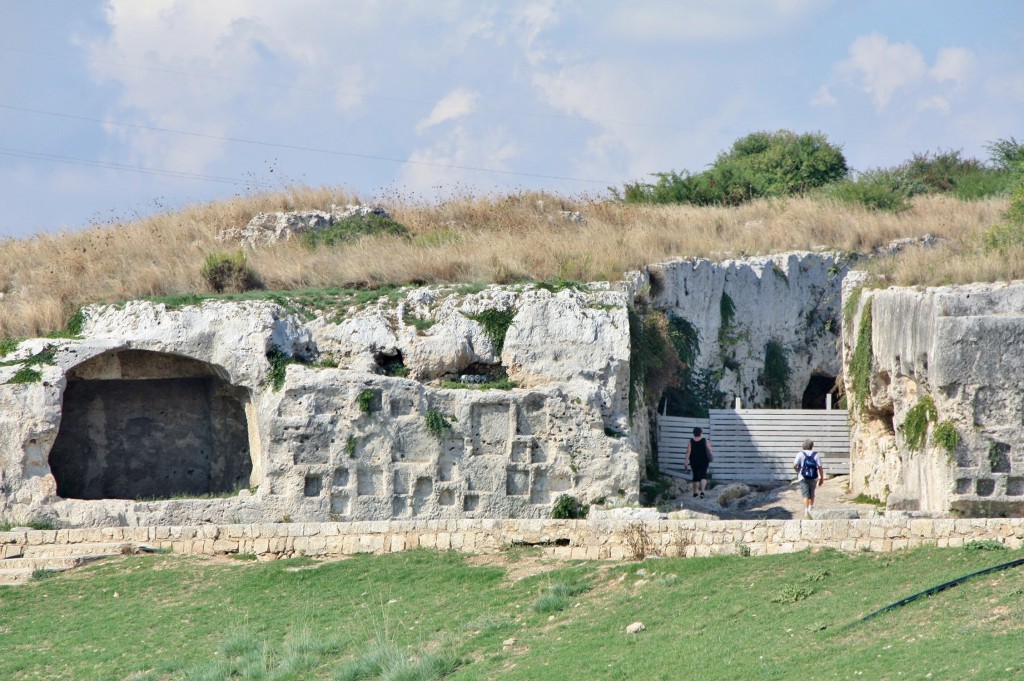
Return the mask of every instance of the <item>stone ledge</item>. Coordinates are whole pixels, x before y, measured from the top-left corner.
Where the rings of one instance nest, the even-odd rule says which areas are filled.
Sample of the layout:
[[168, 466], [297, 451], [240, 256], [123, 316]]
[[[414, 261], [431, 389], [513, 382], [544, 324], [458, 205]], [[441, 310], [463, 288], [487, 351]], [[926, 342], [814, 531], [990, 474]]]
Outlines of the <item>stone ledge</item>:
[[0, 533], [1, 558], [20, 556], [24, 547], [56, 547], [78, 544], [120, 542], [140, 544], [181, 553], [208, 555], [251, 553], [263, 559], [302, 555], [328, 557], [364, 553], [387, 553], [419, 548], [462, 551], [469, 553], [494, 553], [514, 544], [538, 545], [550, 556], [620, 559], [634, 557], [637, 542], [646, 534], [647, 555], [688, 557], [736, 553], [766, 555], [812, 549], [892, 551], [927, 545], [955, 547], [976, 539], [993, 539], [1015, 549], [1024, 545], [1024, 519], [929, 519], [899, 518], [812, 520], [597, 520], [463, 520], [452, 523], [441, 521], [386, 521], [339, 523], [314, 523], [92, 528]]

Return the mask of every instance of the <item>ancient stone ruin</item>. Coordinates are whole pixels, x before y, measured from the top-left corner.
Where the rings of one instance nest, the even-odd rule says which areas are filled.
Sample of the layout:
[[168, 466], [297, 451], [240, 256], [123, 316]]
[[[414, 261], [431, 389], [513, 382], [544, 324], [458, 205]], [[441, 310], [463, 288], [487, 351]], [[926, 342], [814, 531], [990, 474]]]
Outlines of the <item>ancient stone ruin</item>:
[[[859, 289], [848, 259], [829, 253], [794, 253], [724, 262], [690, 259], [650, 266], [617, 284], [410, 288], [398, 294], [343, 304], [209, 301], [177, 307], [141, 301], [86, 308], [82, 336], [73, 339], [27, 339], [0, 360], [0, 516], [16, 520], [43, 517], [69, 527], [479, 518], [543, 518], [562, 494], [609, 506], [635, 504], [652, 456], [651, 412], [678, 408], [680, 393], [729, 405], [822, 408], [840, 376], [852, 401], [852, 490], [887, 499], [891, 507], [939, 513], [1019, 515], [1024, 509], [1024, 474], [1017, 446], [1022, 428], [1019, 354], [1024, 285], [953, 287], [923, 291]], [[664, 313], [688, 337], [689, 384], [670, 386], [663, 398], [644, 401], [643, 388], [631, 374], [631, 308]], [[907, 418], [927, 396], [922, 440], [907, 440]], [[869, 346], [860, 346], [866, 319]]]

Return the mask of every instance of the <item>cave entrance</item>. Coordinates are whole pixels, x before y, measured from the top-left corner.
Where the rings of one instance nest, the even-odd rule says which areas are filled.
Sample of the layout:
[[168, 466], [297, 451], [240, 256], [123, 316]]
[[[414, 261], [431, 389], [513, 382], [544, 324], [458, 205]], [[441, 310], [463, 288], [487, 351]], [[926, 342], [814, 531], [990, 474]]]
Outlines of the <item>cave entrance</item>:
[[227, 495], [248, 485], [252, 468], [245, 406], [250, 398], [247, 390], [227, 384], [212, 365], [188, 358], [158, 352], [125, 350], [97, 356], [68, 371], [59, 431], [49, 457], [50, 469], [56, 480], [59, 497], [85, 499], [161, 499], [179, 496]]
[[835, 395], [837, 391], [836, 384], [836, 377], [824, 375], [812, 375], [802, 396], [801, 409], [826, 409], [826, 396], [833, 393], [833, 406], [835, 403]]

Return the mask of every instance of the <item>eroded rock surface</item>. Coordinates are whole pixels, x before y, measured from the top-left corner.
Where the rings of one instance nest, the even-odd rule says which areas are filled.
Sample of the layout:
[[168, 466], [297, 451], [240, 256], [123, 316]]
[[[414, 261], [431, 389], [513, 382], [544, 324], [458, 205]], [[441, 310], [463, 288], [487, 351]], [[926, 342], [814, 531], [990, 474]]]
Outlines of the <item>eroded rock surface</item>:
[[[857, 313], [844, 330], [844, 363], [850, 367], [858, 340], [870, 339], [872, 352], [863, 409], [855, 410], [851, 440], [851, 485], [854, 492], [889, 500], [891, 508], [938, 512], [953, 511], [967, 515], [1020, 515], [1024, 510], [1024, 453], [1018, 449], [1024, 438], [1024, 402], [1020, 388], [1024, 381], [1021, 349], [1024, 345], [1024, 283], [935, 287], [926, 289], [847, 290], [847, 297], [853, 297]], [[923, 447], [915, 450], [908, 442], [908, 416], [915, 408], [921, 410], [928, 399], [934, 403], [935, 411], [927, 426]], [[856, 392], [852, 369], [846, 375], [848, 391]], [[944, 431], [949, 448], [937, 440], [936, 433]]]

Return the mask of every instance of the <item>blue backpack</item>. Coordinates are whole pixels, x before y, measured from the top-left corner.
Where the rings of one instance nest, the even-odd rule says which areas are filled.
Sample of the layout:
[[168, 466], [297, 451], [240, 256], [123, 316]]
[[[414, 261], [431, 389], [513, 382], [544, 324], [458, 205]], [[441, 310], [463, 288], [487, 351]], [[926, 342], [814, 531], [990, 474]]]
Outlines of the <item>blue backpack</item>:
[[818, 473], [819, 465], [816, 451], [813, 451], [809, 454], [805, 454], [803, 460], [801, 468], [801, 476], [806, 479], [818, 478]]

